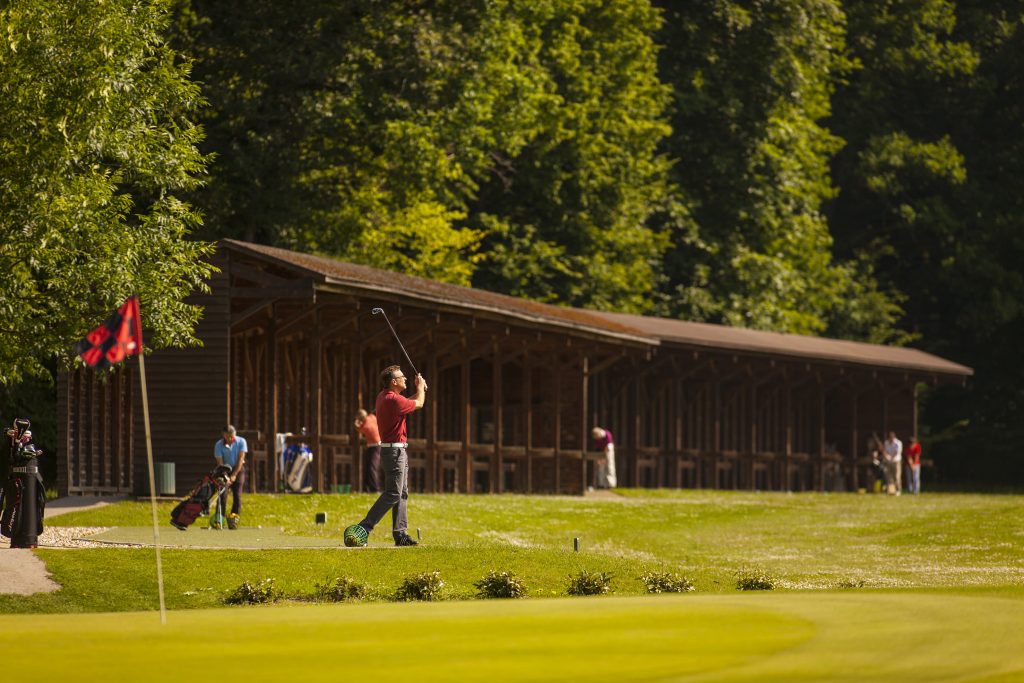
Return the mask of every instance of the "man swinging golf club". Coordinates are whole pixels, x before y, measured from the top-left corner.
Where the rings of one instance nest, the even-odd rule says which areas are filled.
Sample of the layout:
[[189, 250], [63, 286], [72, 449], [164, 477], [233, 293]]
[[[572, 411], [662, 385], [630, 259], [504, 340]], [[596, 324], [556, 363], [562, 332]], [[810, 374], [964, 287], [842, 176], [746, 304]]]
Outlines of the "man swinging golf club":
[[407, 501], [408, 497], [408, 469], [406, 415], [424, 406], [427, 384], [420, 374], [415, 375], [416, 396], [411, 400], [400, 393], [407, 387], [407, 379], [399, 365], [392, 365], [383, 370], [381, 377], [383, 387], [376, 399], [376, 412], [381, 442], [381, 466], [384, 477], [384, 490], [361, 522], [345, 529], [344, 541], [347, 546], [366, 546], [370, 533], [390, 509], [392, 513], [392, 530], [396, 546], [415, 546], [418, 542], [408, 535]]

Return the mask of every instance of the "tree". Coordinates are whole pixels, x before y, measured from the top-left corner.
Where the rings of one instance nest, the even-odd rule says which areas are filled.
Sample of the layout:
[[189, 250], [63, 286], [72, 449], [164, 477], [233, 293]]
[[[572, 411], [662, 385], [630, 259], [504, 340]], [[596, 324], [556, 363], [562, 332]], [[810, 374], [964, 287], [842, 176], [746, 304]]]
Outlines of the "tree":
[[179, 7], [179, 45], [196, 59], [196, 74], [209, 96], [207, 150], [218, 156], [209, 185], [194, 197], [207, 213], [208, 236], [225, 235], [302, 250], [310, 250], [422, 276], [569, 303], [641, 308], [661, 248], [644, 222], [662, 192], [665, 161], [656, 156], [656, 143], [667, 131], [659, 116], [666, 92], [656, 79], [652, 33], [658, 18], [647, 4], [634, 2], [483, 0], [402, 3], [313, 1], [297, 6], [262, 0], [237, 3], [190, 0]]
[[187, 344], [200, 311], [182, 300], [201, 285], [210, 268], [200, 261], [209, 246], [184, 239], [199, 217], [175, 194], [195, 188], [206, 163], [196, 148], [202, 132], [190, 118], [200, 100], [199, 88], [188, 81], [188, 62], [179, 62], [163, 38], [170, 16], [165, 2], [14, 0], [0, 10], [0, 165], [0, 315], [4, 320], [4, 342], [0, 347], [0, 383], [42, 371], [46, 358], [69, 358], [72, 345], [133, 293], [140, 293], [152, 345]]
[[831, 97], [837, 83], [852, 68], [844, 52], [845, 19], [838, 0], [782, 0], [753, 4], [716, 0], [702, 3], [665, 3], [661, 74], [674, 88], [673, 132], [665, 147], [675, 162], [673, 176], [682, 210], [673, 228], [673, 247], [666, 258], [667, 286], [664, 313], [693, 319], [789, 332], [886, 339], [899, 312], [898, 304], [871, 283], [871, 274], [863, 264], [834, 260], [832, 236], [822, 206], [837, 193], [829, 175], [829, 163], [844, 141], [823, 125], [832, 114]]
[[482, 265], [474, 282], [482, 287], [529, 298], [604, 309], [640, 312], [649, 309], [661, 273], [660, 260], [667, 246], [666, 236], [656, 229], [654, 218], [671, 206], [667, 175], [670, 161], [658, 148], [670, 131], [664, 114], [670, 91], [657, 78], [657, 47], [653, 38], [661, 23], [658, 14], [647, 2], [582, 0], [520, 3], [519, 21], [527, 43], [521, 67], [537, 74], [540, 105], [526, 142], [520, 150], [501, 150], [470, 211], [470, 221], [484, 233]]

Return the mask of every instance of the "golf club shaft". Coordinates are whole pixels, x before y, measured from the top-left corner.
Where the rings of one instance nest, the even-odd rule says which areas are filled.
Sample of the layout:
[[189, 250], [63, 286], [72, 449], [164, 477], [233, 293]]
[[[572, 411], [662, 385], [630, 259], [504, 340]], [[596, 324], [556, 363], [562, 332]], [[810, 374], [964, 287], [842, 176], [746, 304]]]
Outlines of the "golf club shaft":
[[380, 314], [384, 317], [385, 321], [399, 346], [414, 375], [418, 375], [419, 374], [400, 340], [398, 335], [388, 318], [386, 314], [383, 310], [378, 308], [379, 309], [374, 309], [380, 311]]

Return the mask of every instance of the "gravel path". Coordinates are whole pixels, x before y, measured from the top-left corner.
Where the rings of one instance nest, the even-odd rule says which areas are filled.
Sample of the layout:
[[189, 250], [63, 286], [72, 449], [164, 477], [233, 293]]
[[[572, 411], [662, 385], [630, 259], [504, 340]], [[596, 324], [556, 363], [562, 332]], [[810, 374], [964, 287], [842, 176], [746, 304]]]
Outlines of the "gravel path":
[[[29, 549], [10, 549], [9, 539], [0, 537], [0, 594], [28, 595], [56, 591], [61, 587], [49, 577], [45, 564]], [[106, 531], [107, 527], [64, 527], [48, 526], [44, 526], [44, 532], [39, 538], [39, 547], [66, 548], [99, 547], [100, 544], [81, 539], [86, 536]], [[57, 515], [78, 510], [106, 505], [120, 499], [88, 497], [84, 496], [59, 499], [47, 504], [45, 515], [47, 519]]]

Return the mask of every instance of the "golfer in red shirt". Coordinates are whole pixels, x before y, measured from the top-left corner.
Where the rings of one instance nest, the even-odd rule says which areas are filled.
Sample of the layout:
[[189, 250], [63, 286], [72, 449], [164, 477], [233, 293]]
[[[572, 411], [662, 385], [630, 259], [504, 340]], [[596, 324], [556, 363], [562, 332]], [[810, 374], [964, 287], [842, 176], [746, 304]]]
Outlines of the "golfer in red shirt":
[[365, 518], [358, 524], [366, 533], [356, 535], [356, 545], [366, 545], [368, 535], [390, 509], [392, 513], [392, 530], [396, 546], [415, 546], [418, 542], [408, 535], [407, 501], [408, 497], [408, 469], [406, 415], [424, 406], [427, 386], [421, 375], [417, 374], [415, 378], [416, 395], [412, 400], [400, 395], [407, 387], [407, 380], [399, 365], [391, 365], [381, 373], [383, 388], [376, 400], [376, 413], [381, 442], [381, 463], [385, 481], [385, 489], [370, 509]]

